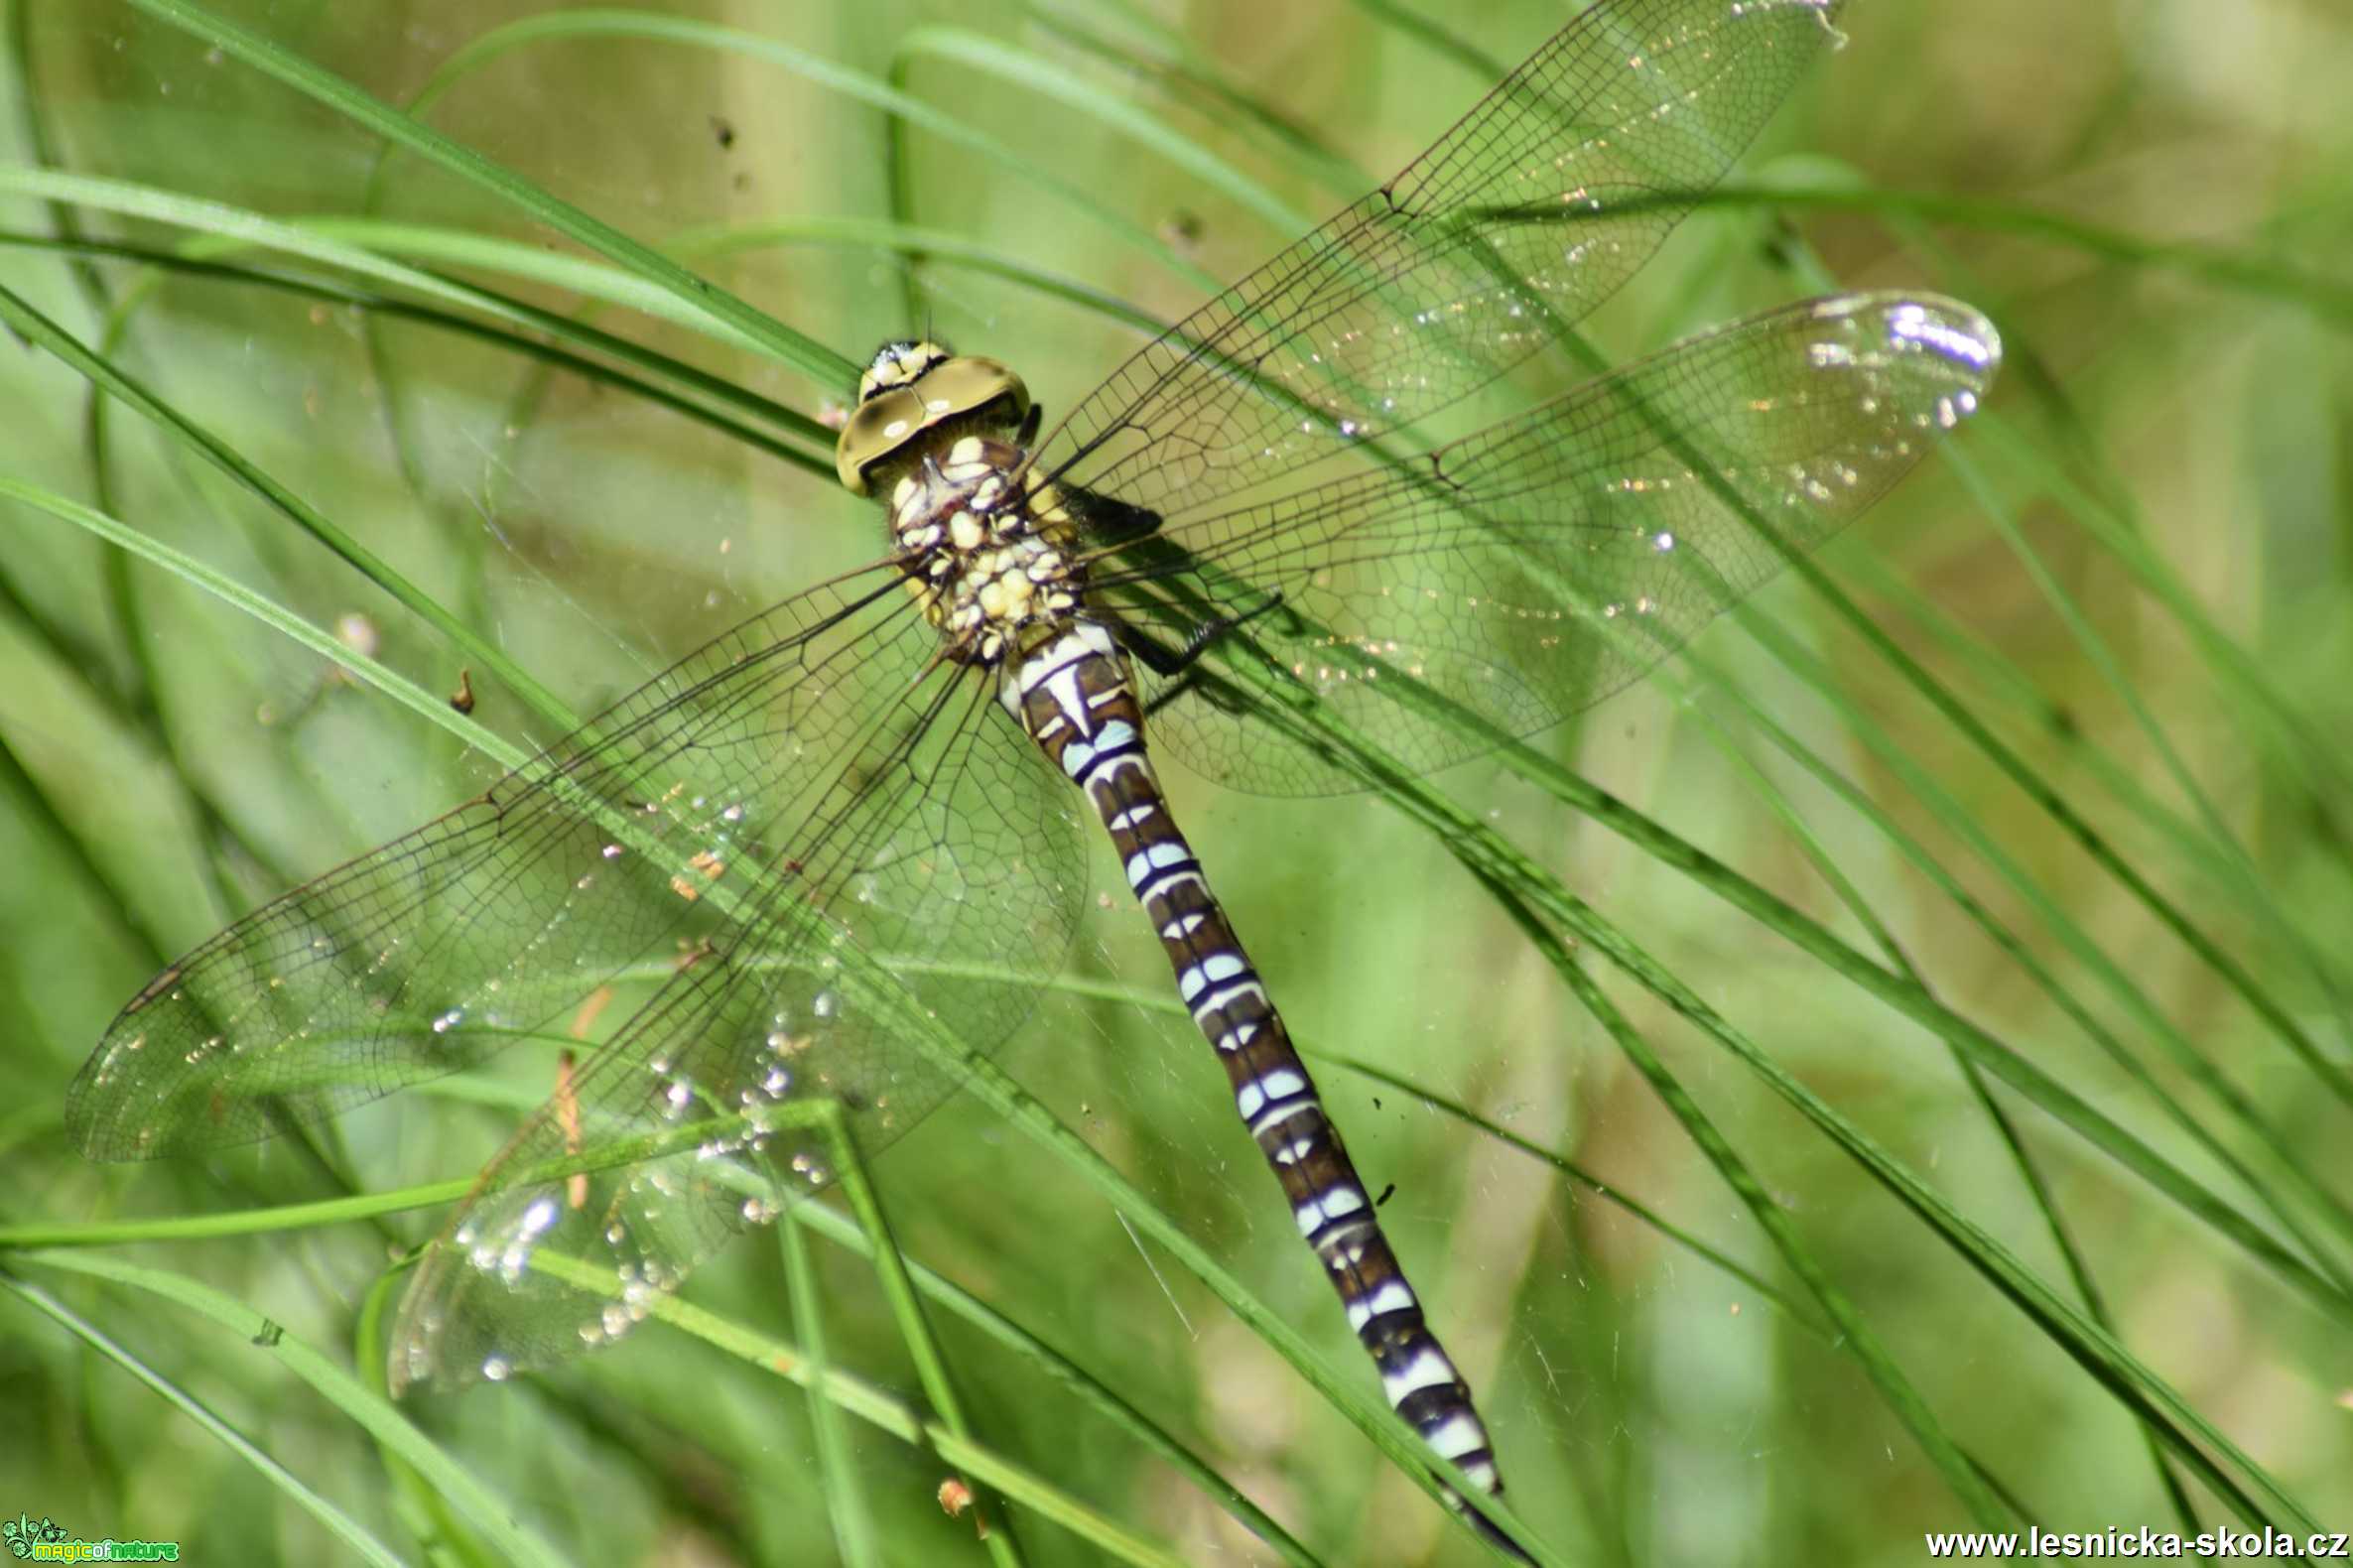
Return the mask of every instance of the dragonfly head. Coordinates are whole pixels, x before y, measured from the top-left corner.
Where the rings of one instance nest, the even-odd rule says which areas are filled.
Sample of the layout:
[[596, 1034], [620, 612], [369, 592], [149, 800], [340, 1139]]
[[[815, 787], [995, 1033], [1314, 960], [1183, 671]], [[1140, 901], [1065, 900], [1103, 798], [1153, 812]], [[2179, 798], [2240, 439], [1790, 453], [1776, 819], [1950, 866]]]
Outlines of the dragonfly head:
[[837, 446], [837, 469], [843, 483], [854, 494], [869, 494], [871, 470], [927, 447], [926, 436], [953, 422], [959, 434], [992, 434], [1019, 429], [1031, 411], [1031, 399], [1022, 381], [1002, 363], [984, 357], [956, 355], [938, 342], [901, 340], [883, 344], [859, 378], [857, 405], [844, 427]]

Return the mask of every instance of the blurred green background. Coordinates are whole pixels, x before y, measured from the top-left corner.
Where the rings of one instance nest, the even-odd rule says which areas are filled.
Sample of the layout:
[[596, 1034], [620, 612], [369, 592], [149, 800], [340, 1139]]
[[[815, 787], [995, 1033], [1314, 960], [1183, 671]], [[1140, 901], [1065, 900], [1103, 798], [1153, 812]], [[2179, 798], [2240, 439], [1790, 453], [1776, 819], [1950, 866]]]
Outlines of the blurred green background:
[[[1604, 788], [1925, 986], [2249, 1222], [2234, 1240], [2093, 1146], [2057, 1091], [1994, 1088], [2047, 1202], [1940, 1039], [1690, 877], [1489, 763], [1439, 780], [2067, 1301], [2080, 1304], [2054, 1215], [2121, 1342], [2179, 1397], [2260, 1518], [2353, 1529], [2352, 1100], [2353, 433], [2353, 17], [2337, 4], [1856, 0], [1829, 55], [1714, 202], [1591, 326], [1614, 357], [1827, 286], [1938, 288], [1992, 313], [2010, 355], [1992, 410], [1821, 558], [1831, 576], [2017, 764], [2007, 771], [1797, 582], [1544, 744]], [[1376, 800], [1266, 801], [1169, 771], [1174, 795], [1299, 1039], [1463, 1103], [1484, 1127], [1334, 1065], [1325, 1092], [1494, 1430], [1516, 1510], [1560, 1561], [1906, 1564], [1971, 1516], [1916, 1435], [1925, 1421], [2046, 1529], [2240, 1524], [2250, 1513], [2154, 1442], [2110, 1385], [1986, 1280], [1990, 1241], [1951, 1245], [1713, 1038], [1600, 962], [1587, 962], [1922, 1401], [1907, 1424], [1690, 1133], [1536, 950], [1439, 845]], [[1142, 339], [1109, 302], [1166, 321], [1411, 157], [1565, 18], [1560, 4], [788, 4], [695, 0], [633, 12], [742, 30], [693, 41], [522, 0], [221, 0], [212, 8], [424, 118], [850, 358], [915, 327], [1016, 363], [1051, 417]], [[492, 197], [121, 0], [12, 0], [0, 280], [302, 496], [583, 712], [758, 606], [875, 553], [876, 519], [827, 478], [635, 396], [388, 313], [101, 252], [112, 241], [310, 279], [350, 275], [111, 209], [33, 176], [47, 168], [256, 211], [584, 318], [814, 418], [847, 389], [519, 269], [579, 251]], [[162, 964], [249, 906], [478, 790], [496, 770], [286, 638], [33, 505], [0, 499], [0, 1241], [88, 1241], [106, 1220], [225, 1214], [343, 1190], [289, 1148], [127, 1170], [85, 1166], [63, 1139], [62, 1093], [110, 1016]], [[512, 1556], [422, 1500], [365, 1430], [248, 1336], [46, 1254], [0, 1257], [0, 1513], [185, 1543], [188, 1560], [348, 1560], [297, 1488], [319, 1493], [407, 1560]], [[1104, 1380], [1332, 1563], [1477, 1562], [1484, 1551], [1234, 1314], [1032, 1142], [959, 1102], [875, 1165], [901, 1246]], [[869, 1516], [890, 1562], [982, 1560], [934, 1500], [942, 1459], [856, 1420], [829, 1469], [801, 1391], [685, 1333], [658, 1328], [547, 1379], [401, 1407], [556, 1554], [598, 1562], [833, 1562], [844, 1508]], [[1165, 971], [1107, 854], [1071, 976], [998, 1058], [1358, 1386], [1372, 1381], [1186, 1020], [1159, 1001]], [[470, 663], [439, 633], [52, 356], [0, 351], [0, 478], [85, 501], [446, 693]], [[980, 1441], [1183, 1562], [1282, 1560], [1137, 1437], [999, 1345], [934, 1311]], [[210, 1285], [363, 1372], [379, 1354], [358, 1314], [391, 1257], [439, 1224], [436, 1212], [109, 1251]], [[513, 1118], [492, 1090], [408, 1096], [349, 1120], [349, 1175], [369, 1192], [468, 1174]], [[824, 1338], [844, 1367], [913, 1397], [907, 1359], [863, 1262], [820, 1244]], [[691, 1297], [735, 1322], [800, 1341], [775, 1240], [758, 1236], [698, 1276]], [[1561, 1156], [1761, 1275], [1732, 1275], [1505, 1137]], [[1103, 1546], [1021, 1510], [1014, 1527], [1030, 1561], [1104, 1561]], [[475, 719], [517, 741], [552, 737], [477, 669]], [[930, 117], [904, 134], [851, 77], [901, 90]], [[200, 1403], [293, 1477], [278, 1476], [190, 1417]], [[175, 1391], [168, 1401], [91, 1347], [114, 1339]]]

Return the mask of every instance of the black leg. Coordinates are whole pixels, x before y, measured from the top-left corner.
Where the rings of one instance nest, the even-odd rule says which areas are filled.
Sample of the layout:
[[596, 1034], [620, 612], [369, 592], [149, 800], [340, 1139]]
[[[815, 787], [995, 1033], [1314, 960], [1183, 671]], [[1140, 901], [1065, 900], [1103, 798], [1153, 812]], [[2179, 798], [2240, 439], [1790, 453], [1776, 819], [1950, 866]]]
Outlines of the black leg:
[[1124, 616], [1107, 615], [1125, 650], [1153, 673], [1167, 679], [1186, 672], [1218, 637], [1274, 609], [1282, 603], [1283, 595], [1276, 590], [1255, 606], [1243, 612], [1221, 615], [1193, 626], [1181, 647], [1174, 647]]
[[1144, 710], [1147, 719], [1187, 692], [1197, 692], [1212, 705], [1231, 712], [1242, 712], [1242, 704], [1225, 691], [1225, 682], [1212, 671], [1198, 665], [1202, 654], [1217, 638], [1278, 606], [1283, 599], [1279, 591], [1248, 611], [1219, 616], [1194, 626], [1181, 646], [1174, 646], [1123, 616], [1096, 611], [1112, 629], [1122, 649], [1165, 684], [1149, 696]]

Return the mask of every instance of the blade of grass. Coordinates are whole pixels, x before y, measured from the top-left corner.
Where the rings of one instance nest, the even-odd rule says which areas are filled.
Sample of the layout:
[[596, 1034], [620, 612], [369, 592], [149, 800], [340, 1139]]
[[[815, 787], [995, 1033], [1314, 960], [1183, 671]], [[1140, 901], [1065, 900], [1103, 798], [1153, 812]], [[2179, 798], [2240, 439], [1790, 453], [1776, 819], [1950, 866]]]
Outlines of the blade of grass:
[[[22, 1263], [90, 1277], [146, 1293], [251, 1343], [255, 1353], [284, 1367], [327, 1402], [432, 1481], [472, 1526], [495, 1544], [508, 1561], [558, 1568], [571, 1560], [515, 1517], [508, 1502], [493, 1495], [473, 1472], [442, 1452], [393, 1408], [389, 1401], [295, 1335], [225, 1293], [174, 1272], [137, 1265], [87, 1251], [44, 1251], [18, 1254]], [[184, 1395], [175, 1400], [185, 1412], [203, 1420], [193, 1400]]]
[[[466, 315], [293, 272], [212, 259], [184, 250], [168, 250], [118, 241], [59, 239], [0, 229], [0, 247], [132, 263], [150, 272], [284, 293], [302, 299], [470, 338], [631, 396], [701, 424], [765, 455], [821, 477], [833, 476], [832, 461], [800, 447], [789, 446], [767, 433], [657, 382], [533, 335], [505, 329]], [[128, 322], [130, 303], [127, 299], [109, 317]], [[713, 392], [722, 388], [741, 397], [733, 384], [711, 378]], [[695, 377], [694, 367], [673, 362], [665, 367]], [[762, 411], [803, 419], [779, 405]], [[811, 431], [823, 434], [823, 427], [809, 420]]]
[[[968, 150], [976, 163], [1024, 179], [1083, 214], [1124, 244], [1203, 287], [1214, 290], [1223, 282], [1176, 257], [1159, 237], [1127, 220], [1084, 186], [1052, 176], [1019, 147], [993, 138], [888, 82], [752, 32], [694, 20], [620, 8], [583, 7], [528, 17], [482, 33], [446, 59], [409, 103], [410, 114], [422, 113], [462, 80], [505, 53], [555, 42], [596, 38], [657, 42], [720, 52], [782, 68], [826, 90], [881, 111], [895, 134], [900, 127], [924, 131]], [[828, 390], [854, 383], [858, 367], [841, 360], [843, 372], [823, 379]]]
[[1383, 25], [1465, 67], [1475, 75], [1490, 81], [1502, 79], [1510, 70], [1510, 62], [1501, 61], [1467, 42], [1452, 30], [1395, 0], [1354, 0], [1357, 8]]
[[1842, 1348], [1855, 1358], [1879, 1394], [1942, 1476], [1947, 1489], [1984, 1529], [2001, 1530], [2013, 1518], [1877, 1337], [1861, 1313], [1812, 1254], [1782, 1209], [1681, 1084], [1549, 928], [1505, 884], [1476, 871], [1533, 949], [1555, 970], [1587, 1012], [1603, 1027], [1739, 1201], [1780, 1258], [1837, 1329]]
[[505, 199], [526, 216], [574, 240], [680, 299], [712, 323], [728, 328], [762, 351], [830, 386], [845, 385], [855, 369], [837, 354], [629, 236], [547, 192], [463, 144], [442, 134], [255, 31], [239, 26], [189, 0], [127, 0], [137, 9], [183, 30], [445, 170]]
[[[923, 1311], [906, 1265], [838, 1102], [820, 1101], [827, 1110], [827, 1141], [836, 1151], [836, 1182], [861, 1231], [870, 1240], [869, 1257], [903, 1344], [916, 1368], [918, 1379], [944, 1427], [967, 1443], [975, 1440], [961, 1395]], [[1011, 1518], [984, 1493], [976, 1504], [982, 1543], [998, 1568], [1019, 1568], [1023, 1560], [1011, 1528]]]
[[[1936, 1231], [1964, 1258], [2046, 1329], [2079, 1364], [2139, 1410], [2161, 1409], [2218, 1451], [2293, 1518], [2307, 1517], [2272, 1477], [2120, 1344], [2027, 1269], [2002, 1243], [1904, 1167], [1542, 869], [1353, 729], [1278, 663], [1242, 657], [1239, 646], [1213, 645], [1239, 681], [1235, 691], [1272, 730], [1356, 770], [1384, 800], [1430, 830], [1472, 874], [1526, 901], [1533, 914], [1570, 932], [1724, 1046]], [[2163, 1191], [2342, 1321], [2353, 1303], [2227, 1206], [2015, 1051], [1943, 1008], [1934, 997], [1848, 948], [1813, 921], [1556, 764], [1436, 694], [1391, 665], [1381, 665], [1381, 686], [1389, 695], [1464, 727], [1515, 771], [1757, 916], [1765, 925], [1946, 1039]], [[2229, 1485], [2194, 1442], [2168, 1426], [2167, 1444], [2212, 1484]], [[2253, 1502], [2233, 1488], [2230, 1493], [2245, 1511]]]
[[1020, 90], [1028, 98], [1056, 103], [1134, 143], [1188, 177], [1263, 219], [1276, 233], [1303, 233], [1314, 225], [1312, 217], [1279, 198], [1259, 183], [1242, 177], [1232, 165], [1123, 96], [1106, 91], [1052, 59], [982, 33], [944, 24], [908, 29], [894, 50], [891, 79], [902, 80], [918, 61], [929, 58], [953, 68], [960, 81], [975, 75], [991, 75]]
[[667, 244], [682, 255], [719, 257], [757, 250], [801, 245], [881, 250], [951, 264], [1008, 281], [1040, 297], [1075, 307], [1155, 337], [1173, 325], [1111, 294], [1033, 265], [1003, 251], [947, 230], [916, 228], [886, 219], [819, 214], [729, 223], [680, 231]]
[[1047, 7], [1033, 7], [1033, 14], [1067, 49], [1088, 52], [1117, 68], [1151, 80], [1162, 94], [1190, 105], [1206, 120], [1251, 133], [1253, 142], [1342, 200], [1351, 198], [1375, 184], [1377, 180], [1325, 142], [1312, 127], [1300, 124], [1262, 96], [1239, 89], [1218, 65], [1193, 46], [1183, 33], [1123, 5], [1117, 8], [1130, 30], [1148, 34], [1158, 53], [1150, 54], [1111, 39], [1079, 21], [1074, 14]]
[[530, 754], [452, 709], [444, 697], [425, 691], [346, 643], [206, 565], [73, 500], [0, 473], [0, 497], [28, 504], [80, 528], [217, 597], [345, 670], [503, 766], [513, 769]]
[[[2167, 1445], [2253, 1521], [2264, 1520], [2259, 1507], [2206, 1458], [2199, 1441], [2218, 1450], [2297, 1523], [2308, 1524], [2310, 1518], [2265, 1470], [2110, 1335], [2051, 1290], [1988, 1232], [1976, 1225], [1749, 1041], [1580, 900], [1492, 839], [1475, 819], [1457, 817], [1448, 827], [1448, 845], [1475, 874], [1525, 899], [1548, 921], [1555, 920], [1732, 1051], [1925, 1221], [1960, 1254], [2024, 1310], [2145, 1421], [2161, 1421]], [[1384, 792], [1420, 819], [1435, 808], [1442, 820], [1450, 811], [1407, 787], [1409, 779], [1383, 780]], [[1968, 1028], [1954, 1037], [1980, 1061], [1999, 1061], [1981, 1051], [1992, 1042]], [[2170, 1169], [2152, 1159], [2154, 1173], [2170, 1178]]]
[[2177, 272], [2210, 286], [2285, 301], [2314, 313], [2335, 330], [2353, 329], [2353, 284], [2230, 246], [2156, 240], [2055, 212], [1998, 199], [1902, 191], [1877, 186], [1783, 186], [1734, 182], [1696, 197], [1697, 205], [1757, 205], [1850, 212], [1879, 217], [1898, 216], [2035, 240], [2141, 269]]
[[[2090, 1318], [2113, 1337], [2120, 1333], [2090, 1265], [2066, 1222], [2061, 1205], [2015, 1118], [1998, 1100], [1980, 1068], [1948, 1044], [1947, 1050], [1979, 1112], [1995, 1134], [2022, 1183]], [[2080, 1025], [2096, 1023], [2022, 943], [2018, 943], [1912, 839], [1813, 751], [1748, 702], [1744, 693], [1740, 701], [1775, 743], [1889, 839], [1952, 900], [1970, 910], [2044, 988]], [[1749, 778], [1753, 788], [1785, 823], [1811, 866], [1873, 939], [1892, 968], [1933, 994], [1928, 980], [1782, 791], [1747, 758], [1723, 727], [1708, 717], [1706, 733], [1718, 752]], [[2199, 1521], [2157, 1436], [2144, 1425], [2142, 1435], [2157, 1479], [2183, 1534], [2196, 1534]]]
[[[1959, 448], [1948, 456], [1949, 463], [2072, 638], [2121, 703], [2199, 819], [2205, 838], [2222, 859], [2224, 884], [2244, 893], [2242, 901], [2273, 939], [2300, 957], [2341, 1027], [2348, 1015], [2344, 996], [2322, 954], [2273, 898], [2263, 897], [2258, 870], [2208, 794], [2126, 674], [2123, 662], [2096, 632], [2089, 617], [2030, 543], [2023, 527], [1970, 452]], [[2028, 384], [2062, 429], [2075, 433], [2087, 427], [2066, 392], [2054, 379], [2039, 376]], [[2100, 457], [2096, 444], [2085, 439], [2078, 459], [2100, 471], [2103, 491], [2130, 507], [2131, 484]], [[2049, 462], [2035, 462], [2027, 471], [2038, 478], [2037, 491], [2065, 485], [2065, 472]], [[1955, 261], [1945, 267], [1955, 286], [1983, 293], [1983, 284]], [[2342, 1205], [2322, 1194], [2315, 1206], [2341, 1227], [2346, 1220]], [[1794, 247], [1800, 261], [1825, 282], [1830, 276], [1802, 245]], [[2199, 859], [2186, 832], [2176, 829], [2172, 841], [2186, 859]], [[2135, 528], [2131, 533], [2131, 554], [2152, 561]], [[2243, 1102], [2231, 1108], [2243, 1120], [2247, 1117]], [[2028, 351], [2025, 361], [2038, 364], [2038, 357]], [[2265, 694], [2277, 706], [2277, 693]]]
[[[999, 1492], [1021, 1507], [1068, 1530], [1096, 1548], [1139, 1568], [1183, 1568], [1180, 1560], [988, 1449], [949, 1429], [944, 1423], [924, 1420], [908, 1407], [835, 1368], [820, 1380], [808, 1359], [790, 1344], [754, 1332], [667, 1293], [649, 1299], [650, 1315], [697, 1337], [749, 1366], [782, 1377], [799, 1386], [820, 1389], [831, 1403], [913, 1446], [930, 1449]], [[590, 1270], [542, 1252], [533, 1262], [586, 1289], [609, 1288], [611, 1281]]]
[[[1015, 1355], [1176, 1470], [1221, 1508], [1297, 1568], [1313, 1568], [1320, 1560], [1241, 1492], [1113, 1389], [945, 1276], [909, 1258], [909, 1275], [922, 1294]], [[822, 1204], [798, 1204], [787, 1212], [787, 1221], [795, 1228], [805, 1227], [858, 1256], [870, 1257], [871, 1243], [857, 1226]]]
[[362, 1561], [394, 1568], [401, 1564], [400, 1556], [356, 1519], [309, 1486], [238, 1431], [193, 1391], [176, 1382], [47, 1291], [0, 1266], [0, 1287], [52, 1320], [149, 1388], [260, 1474], [277, 1492], [316, 1520]]
[[[2119, 852], [2107, 837], [2018, 751], [1993, 732], [1956, 695], [1881, 628], [1813, 563], [1801, 557], [1789, 563], [1818, 597], [1978, 751], [1995, 765], [2023, 794], [2233, 990], [2332, 1096], [2353, 1107], [2353, 1073], [2329, 1059], [2311, 1035], [2246, 967], [2220, 947], [2187, 913]], [[1786, 644], [1786, 639], [1766, 629], [1768, 645]], [[1752, 630], [1766, 625], [1763, 617], [1753, 617]]]
[[[835, 1403], [812, 1392], [808, 1401], [813, 1442], [835, 1545], [845, 1568], [881, 1568], [880, 1545], [864, 1486], [851, 1459], [848, 1433]], [[830, 1383], [831, 1359], [824, 1324], [824, 1308], [811, 1257], [800, 1228], [789, 1223], [778, 1228], [791, 1313], [815, 1385]]]
[[307, 260], [523, 328], [536, 329], [629, 363], [680, 386], [753, 414], [824, 451], [795, 459], [831, 470], [832, 433], [810, 417], [676, 359], [494, 291], [396, 262], [370, 249], [333, 238], [338, 230], [407, 241], [423, 254], [449, 254], [464, 262], [639, 310], [667, 310], [668, 296], [645, 288], [623, 272], [528, 247], [415, 225], [380, 225], [356, 218], [323, 217], [290, 222], [265, 217], [245, 209], [133, 183], [0, 165], [0, 192], [170, 225], [197, 237], [182, 254], [193, 265], [250, 247]]
[[0, 285], [0, 320], [141, 414], [362, 572], [399, 602], [442, 633], [559, 730], [577, 729], [580, 719], [548, 690], [403, 577], [215, 435], [201, 427], [108, 361], [90, 352], [14, 292]]
[[[2198, 1085], [2273, 1158], [2273, 1166], [2340, 1236], [2353, 1235], [2353, 1217], [2293, 1155], [2291, 1138], [2214, 1065], [2163, 1012], [2126, 969], [2106, 953], [1931, 770], [1900, 751], [1878, 726], [1868, 723], [1835, 689], [1835, 673], [1774, 626], [1751, 626], [1783, 664], [1802, 675], [1847, 719], [1853, 732], [1933, 816], [2020, 896], [2081, 967], [2162, 1047], [2173, 1064]], [[1994, 940], [2173, 1123], [2262, 1203], [2342, 1294], [2353, 1298], [2353, 1279], [2273, 1184], [2221, 1141], [2121, 1040], [2064, 988], [2024, 939], [2002, 926], [1983, 905], [1937, 871], [1956, 907]], [[1925, 870], [1928, 858], [1905, 839], [1898, 846]], [[1766, 722], [1752, 709], [1753, 721]]]
[[[390, 1482], [395, 1508], [418, 1541], [434, 1543], [440, 1556], [465, 1568], [498, 1568], [501, 1561], [492, 1544], [478, 1533], [425, 1473], [409, 1463], [401, 1453], [378, 1442], [375, 1450]], [[373, 1391], [388, 1399], [383, 1349], [389, 1342], [390, 1316], [399, 1284], [408, 1275], [405, 1266], [380, 1271], [364, 1296], [352, 1323], [352, 1359]]]

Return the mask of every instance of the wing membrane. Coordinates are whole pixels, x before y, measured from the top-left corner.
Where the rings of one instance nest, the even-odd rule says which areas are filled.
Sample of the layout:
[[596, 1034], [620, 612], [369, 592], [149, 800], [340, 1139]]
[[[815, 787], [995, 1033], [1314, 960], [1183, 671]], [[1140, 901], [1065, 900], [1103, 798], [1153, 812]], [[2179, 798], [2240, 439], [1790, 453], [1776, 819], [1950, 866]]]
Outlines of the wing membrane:
[[[1688, 340], [1414, 462], [1313, 487], [1238, 511], [1170, 525], [1135, 550], [1180, 546], [1194, 564], [1172, 575], [1145, 566], [1121, 583], [1113, 555], [1098, 572], [1107, 596], [1180, 638], [1205, 612], [1241, 618], [1244, 634], [1415, 768], [1439, 768], [1476, 752], [1460, 731], [1382, 696], [1383, 676], [1415, 679], [1516, 735], [1536, 731], [1620, 689], [1771, 575], [1789, 551], [1806, 551], [1873, 504], [1986, 392], [2000, 358], [1994, 327], [1969, 307], [1934, 298], [1861, 294], [1791, 306]], [[1272, 744], [1238, 712], [1187, 692], [1154, 714], [1159, 743], [1218, 781], [1269, 793], [1310, 793], [1354, 786], [1298, 751]]]
[[[980, 683], [941, 671], [883, 703], [796, 837], [800, 890], [687, 965], [512, 1139], [419, 1270], [395, 1329], [392, 1380], [459, 1383], [550, 1364], [616, 1338], [735, 1234], [833, 1178], [832, 1155], [819, 1131], [789, 1113], [791, 1103], [823, 1096], [856, 1112], [860, 1146], [876, 1148], [935, 1106], [954, 1082], [921, 1059], [850, 946], [883, 961], [953, 957], [956, 974], [900, 965], [908, 999], [983, 1043], [1027, 1010], [1042, 979], [1063, 964], [1082, 864], [1064, 808], [1071, 793]], [[587, 1148], [650, 1146], [656, 1153], [562, 1179], [529, 1179]], [[544, 1266], [548, 1251], [569, 1259], [571, 1270]]]
[[[828, 587], [801, 595], [716, 639], [464, 806], [258, 909], [174, 965], [121, 1012], [70, 1090], [65, 1114], [72, 1137], [93, 1158], [137, 1158], [209, 1148], [267, 1136], [281, 1116], [316, 1120], [411, 1084], [465, 1068], [561, 1014], [621, 970], [739, 943], [743, 909], [758, 910], [807, 878], [794, 859], [802, 844], [826, 830], [815, 814], [842, 810], [842, 761], [876, 713], [887, 713], [938, 641], [897, 586], [895, 572], [871, 577], [851, 595]], [[960, 791], [971, 820], [952, 826], [935, 806], [927, 820], [937, 863], [950, 872], [996, 838], [1046, 833], [1030, 780], [1014, 773], [999, 792]], [[869, 896], [864, 933], [922, 949], [947, 915], [898, 907], [919, 894], [885, 867], [858, 867]], [[983, 1045], [1011, 1025], [994, 1006], [959, 1018]]]
[[1171, 518], [1402, 429], [1465, 397], [1552, 340], [1548, 323], [1581, 319], [1635, 271], [1761, 128], [1832, 33], [1838, 0], [1634, 0], [1592, 8], [1570, 23], [1395, 179], [1342, 211], [1138, 352], [1074, 410], [1041, 451], [1047, 472]]

